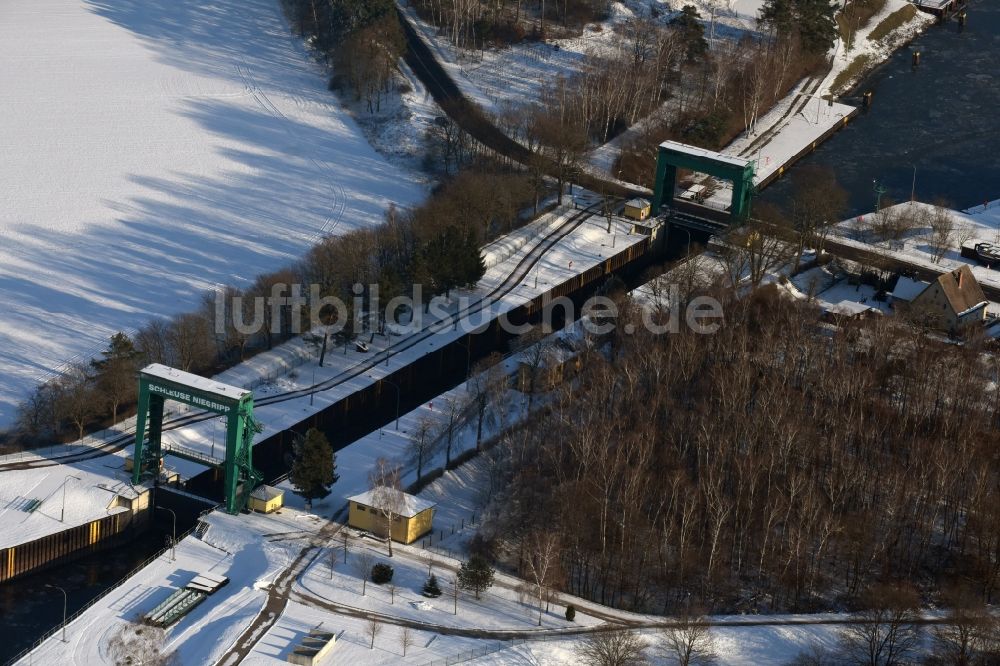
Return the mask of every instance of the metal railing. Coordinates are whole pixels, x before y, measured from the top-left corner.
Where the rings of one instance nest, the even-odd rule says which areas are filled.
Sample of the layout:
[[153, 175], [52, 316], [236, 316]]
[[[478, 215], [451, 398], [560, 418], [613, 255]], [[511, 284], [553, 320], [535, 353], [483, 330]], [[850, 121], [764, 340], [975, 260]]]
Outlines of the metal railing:
[[[65, 620], [47, 631], [30, 646], [26, 648], [5, 663], [4, 666], [10, 666], [16, 663], [34, 651], [64, 627], [69, 625], [98, 602], [120, 587], [125, 582], [154, 561], [169, 551], [173, 546], [167, 545], [135, 567], [127, 574], [76, 611]], [[177, 543], [193, 533], [200, 521], [177, 537]], [[203, 511], [202, 515], [211, 511], [216, 507]]]

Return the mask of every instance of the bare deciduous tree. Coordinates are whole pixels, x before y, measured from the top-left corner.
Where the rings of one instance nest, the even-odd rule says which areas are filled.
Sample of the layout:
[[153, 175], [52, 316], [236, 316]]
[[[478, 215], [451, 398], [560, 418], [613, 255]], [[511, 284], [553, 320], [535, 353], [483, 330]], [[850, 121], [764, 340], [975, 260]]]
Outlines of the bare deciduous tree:
[[369, 485], [371, 492], [372, 509], [377, 513], [382, 520], [382, 526], [388, 549], [389, 557], [393, 556], [392, 543], [392, 527], [405, 507], [405, 496], [400, 486], [400, 470], [398, 465], [391, 464], [386, 458], [379, 457], [369, 475]]
[[370, 638], [370, 649], [374, 650], [374, 645], [375, 639], [382, 629], [383, 623], [375, 616], [371, 616], [366, 623], [366, 629], [367, 633]]
[[920, 628], [914, 623], [917, 619], [918, 597], [912, 589], [878, 585], [869, 590], [862, 602], [867, 608], [855, 615], [856, 624], [848, 625], [841, 633], [844, 655], [854, 663], [872, 666], [906, 663], [914, 656], [920, 643]]
[[668, 659], [675, 660], [678, 666], [691, 666], [710, 663], [715, 660], [714, 641], [705, 617], [696, 615], [684, 614], [671, 626], [665, 627], [662, 631], [664, 642], [664, 650]]
[[405, 657], [409, 647], [416, 645], [416, 638], [413, 631], [410, 627], [403, 625], [405, 626], [400, 627], [399, 638], [400, 645], [402, 649], [402, 656]]
[[375, 558], [373, 554], [366, 550], [360, 550], [353, 558], [352, 563], [353, 569], [356, 575], [363, 580], [362, 593], [363, 597], [366, 593], [366, 585], [371, 575], [372, 568], [375, 562]]
[[644, 653], [645, 643], [639, 635], [629, 630], [606, 631], [594, 632], [581, 642], [577, 650], [577, 655], [586, 666], [639, 666], [647, 663]]
[[133, 623], [129, 623], [121, 626], [110, 638], [107, 646], [108, 654], [111, 658], [115, 666], [131, 666], [139, 664], [143, 666], [171, 666], [178, 663], [175, 653], [166, 653], [165, 646], [165, 632], [162, 628]]

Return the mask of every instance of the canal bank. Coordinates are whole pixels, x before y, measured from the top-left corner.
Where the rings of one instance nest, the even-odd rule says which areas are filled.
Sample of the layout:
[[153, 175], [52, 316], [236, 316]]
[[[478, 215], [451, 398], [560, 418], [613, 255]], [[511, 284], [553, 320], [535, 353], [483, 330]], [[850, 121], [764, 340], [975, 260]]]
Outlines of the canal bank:
[[[294, 433], [316, 426], [329, 433], [338, 446], [357, 438], [363, 429], [374, 430], [394, 417], [399, 409], [415, 405], [462, 381], [477, 358], [505, 349], [510, 337], [494, 320], [502, 314], [514, 325], [536, 321], [544, 301], [564, 296], [578, 306], [585, 297], [617, 279], [632, 283], [659, 253], [649, 251], [654, 237], [633, 231], [631, 223], [617, 218], [613, 223], [589, 212], [568, 210], [563, 213], [581, 222], [567, 226], [558, 218], [544, 222], [547, 241], [517, 249], [506, 261], [518, 268], [500, 267], [495, 270], [493, 292], [502, 287], [504, 300], [490, 305], [488, 324], [473, 334], [454, 331], [449, 321], [434, 325], [435, 338], [426, 340], [426, 348], [411, 346], [405, 336], [394, 336], [390, 343], [401, 351], [392, 355], [380, 355], [374, 339], [368, 352], [360, 354], [337, 348], [327, 356], [329, 387], [309, 393], [309, 387], [324, 379], [301, 366], [289, 368], [279, 382], [259, 386], [261, 408], [254, 411], [269, 429], [255, 448], [255, 461], [272, 478], [286, 471]], [[33, 639], [52, 624], [47, 616], [36, 624], [17, 601], [38, 592], [35, 574], [20, 572], [18, 578], [0, 585], [13, 599], [6, 612], [23, 624]], [[48, 473], [61, 480], [67, 471], [89, 463], [101, 468], [109, 479], [121, 473], [126, 450], [64, 465], [41, 466], [46, 461], [26, 462], [40, 467], [4, 472], [19, 475]], [[215, 449], [212, 420], [193, 420], [188, 445], [202, 447], [209, 454]], [[183, 500], [187, 496], [156, 486], [157, 505], [172, 509], [177, 515], [178, 534], [196, 518], [184, 518], [176, 505], [166, 503], [168, 497]], [[214, 471], [195, 465], [198, 490], [213, 495]], [[107, 558], [113, 566], [106, 578], [119, 578], [131, 568], [135, 560]], [[78, 589], [68, 612], [101, 592], [103, 588]], [[153, 509], [150, 513], [162, 525], [164, 520], [173, 533], [173, 513]], [[42, 504], [47, 513], [52, 502], [57, 502], [53, 520], [58, 520], [58, 487], [54, 498]], [[76, 562], [51, 568], [53, 575], [72, 570]], [[308, 379], [306, 390], [294, 389], [294, 378]], [[133, 550], [131, 542], [114, 549], [116, 554]], [[557, 311], [552, 323], [558, 325], [563, 312]], [[152, 543], [162, 545], [162, 532]], [[280, 391], [292, 394], [286, 402]], [[103, 483], [98, 479], [93, 485], [100, 489]], [[149, 549], [137, 548], [142, 555]]]
[[[1000, 3], [972, 0], [968, 5], [968, 19], [964, 27], [954, 19], [931, 27], [860, 82], [844, 101], [861, 106], [861, 93], [873, 91], [873, 105], [800, 162], [832, 169], [849, 194], [849, 216], [855, 216], [875, 209], [876, 185], [886, 188], [884, 196], [896, 201], [909, 201], [912, 192], [919, 201], [945, 200], [952, 208], [964, 209], [995, 198], [1000, 190], [1000, 91], [1000, 72], [995, 63], [1000, 54]], [[788, 198], [798, 182], [795, 168], [760, 194], [759, 200], [779, 205]], [[912, 52], [921, 52], [920, 65], [913, 67]]]
[[2, 626], [0, 645], [0, 664], [5, 663], [59, 626], [65, 617], [72, 618], [119, 585], [124, 580], [168, 549], [175, 535], [179, 538], [193, 528], [207, 507], [206, 503], [172, 493], [157, 491], [154, 504], [158, 508], [150, 513], [142, 528], [131, 531], [121, 539], [105, 542], [99, 549], [38, 570], [0, 585], [0, 615]]

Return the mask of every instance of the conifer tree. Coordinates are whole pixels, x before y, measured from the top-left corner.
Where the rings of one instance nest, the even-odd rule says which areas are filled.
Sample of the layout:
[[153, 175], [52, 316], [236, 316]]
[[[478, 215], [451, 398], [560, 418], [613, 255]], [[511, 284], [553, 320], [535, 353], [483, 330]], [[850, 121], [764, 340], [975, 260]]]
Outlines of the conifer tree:
[[478, 600], [481, 593], [493, 585], [495, 571], [486, 559], [479, 555], [472, 555], [468, 561], [461, 564], [458, 574], [459, 586], [463, 589], [473, 591]]
[[305, 499], [310, 509], [314, 499], [322, 499], [330, 494], [332, 485], [340, 478], [336, 472], [336, 464], [335, 455], [329, 442], [325, 435], [315, 428], [311, 428], [295, 445], [295, 457], [289, 477], [297, 493]]
[[141, 353], [135, 346], [129, 336], [122, 332], [117, 332], [111, 338], [107, 349], [101, 352], [102, 359], [91, 360], [91, 366], [96, 373], [94, 379], [99, 393], [111, 408], [113, 422], [117, 422], [119, 407], [134, 400], [137, 392], [137, 382], [136, 375], [139, 369]]

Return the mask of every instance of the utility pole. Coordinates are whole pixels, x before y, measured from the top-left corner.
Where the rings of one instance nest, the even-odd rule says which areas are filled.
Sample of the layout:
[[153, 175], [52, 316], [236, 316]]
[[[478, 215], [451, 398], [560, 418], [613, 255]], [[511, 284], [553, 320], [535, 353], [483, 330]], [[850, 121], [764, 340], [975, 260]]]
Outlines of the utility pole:
[[81, 478], [77, 476], [73, 475], [67, 475], [62, 486], [62, 504], [60, 518], [60, 522], [64, 522], [65, 506], [65, 500], [66, 486], [70, 477], [79, 481]]

